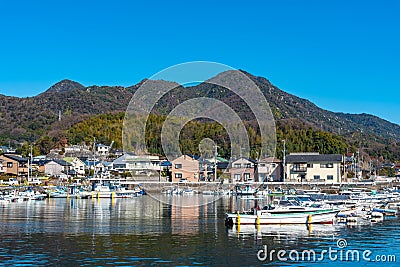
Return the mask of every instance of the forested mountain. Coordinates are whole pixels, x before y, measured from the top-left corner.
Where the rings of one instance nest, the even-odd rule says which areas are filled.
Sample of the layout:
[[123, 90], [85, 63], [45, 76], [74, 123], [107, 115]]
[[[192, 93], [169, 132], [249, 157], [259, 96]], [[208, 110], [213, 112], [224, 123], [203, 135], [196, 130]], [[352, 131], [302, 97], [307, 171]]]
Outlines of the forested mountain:
[[[125, 111], [133, 94], [145, 80], [131, 87], [111, 86], [85, 86], [69, 80], [63, 80], [35, 97], [21, 98], [0, 95], [0, 143], [7, 143], [36, 142], [46, 140], [47, 145], [42, 147], [42, 153], [62, 138], [69, 137], [69, 142], [77, 142], [91, 134], [79, 130], [90, 126], [98, 117], [89, 118], [94, 115], [110, 113], [114, 116]], [[330, 134], [331, 137], [347, 144], [347, 150], [353, 150], [357, 147], [372, 155], [383, 155], [387, 158], [400, 158], [399, 142], [400, 138], [400, 126], [368, 114], [352, 114], [336, 113], [321, 109], [309, 101], [284, 92], [262, 77], [257, 77], [245, 72], [244, 73], [257, 84], [268, 101], [278, 126], [277, 135], [282, 131], [282, 136], [289, 134], [293, 139], [293, 150], [316, 150], [317, 146], [312, 148], [310, 144], [303, 146], [299, 144], [307, 138], [307, 143], [318, 143], [321, 138], [313, 136], [314, 132]], [[251, 125], [254, 118], [248, 107], [238, 96], [226, 89], [207, 83], [203, 83], [187, 88], [179, 86], [167, 94], [158, 102], [153, 111], [156, 115], [165, 116], [177, 105], [188, 99], [204, 96], [221, 100], [229, 105], [242, 119]], [[103, 124], [93, 128], [99, 133], [108, 131], [100, 127], [108, 127]], [[329, 146], [320, 145], [322, 152], [330, 152], [323, 150]], [[61, 111], [61, 121], [57, 120]], [[344, 149], [341, 143], [338, 149]], [[110, 138], [102, 137], [105, 141]]]
[[[287, 140], [287, 150], [293, 152], [313, 152], [317, 151], [321, 153], [345, 153], [347, 148], [355, 148], [347, 145], [344, 138], [300, 123], [295, 123], [296, 126], [285, 123], [277, 123], [277, 138]], [[94, 138], [99, 141], [107, 144], [113, 141], [116, 148], [122, 148], [122, 126], [124, 118], [124, 112], [112, 114], [104, 114], [90, 117], [89, 119], [77, 124], [66, 131], [64, 136], [72, 143], [91, 143]], [[229, 137], [227, 133], [221, 125], [215, 122], [189, 121], [182, 130], [180, 137], [180, 145], [182, 153], [200, 155], [198, 148], [200, 143], [205, 138], [209, 138], [215, 141], [219, 147], [219, 155], [230, 158], [230, 146]], [[148, 120], [146, 132], [146, 142], [149, 152], [153, 154], [163, 155], [161, 144], [161, 129], [166, 116], [161, 115], [151, 114]], [[260, 140], [258, 130], [250, 123], [245, 123], [249, 137], [251, 151], [250, 156], [255, 159], [260, 146]], [[277, 156], [282, 157], [282, 145], [280, 142], [277, 147]], [[232, 155], [237, 157], [240, 155]]]

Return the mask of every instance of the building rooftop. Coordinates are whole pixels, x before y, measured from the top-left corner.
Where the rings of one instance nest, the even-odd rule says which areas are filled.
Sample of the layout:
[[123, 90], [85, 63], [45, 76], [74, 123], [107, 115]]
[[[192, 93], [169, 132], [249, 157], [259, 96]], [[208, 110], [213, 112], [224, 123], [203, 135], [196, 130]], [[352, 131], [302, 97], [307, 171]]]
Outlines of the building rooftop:
[[320, 162], [342, 162], [343, 156], [340, 154], [327, 154], [307, 153], [293, 153], [287, 156], [286, 157], [286, 162], [291, 163], [295, 163]]
[[9, 154], [4, 154], [3, 156], [8, 158], [22, 163], [26, 163], [28, 160], [27, 158], [23, 158], [22, 156], [11, 154], [13, 155]]
[[46, 163], [48, 163], [52, 161], [62, 166], [72, 166], [72, 164], [64, 160], [56, 159], [54, 159], [52, 160]]

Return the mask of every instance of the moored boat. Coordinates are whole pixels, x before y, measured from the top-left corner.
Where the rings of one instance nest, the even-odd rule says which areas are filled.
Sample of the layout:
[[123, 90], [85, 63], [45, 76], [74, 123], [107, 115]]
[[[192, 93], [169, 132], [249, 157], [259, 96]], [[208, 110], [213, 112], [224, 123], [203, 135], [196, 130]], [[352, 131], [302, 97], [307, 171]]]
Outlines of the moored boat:
[[230, 226], [237, 224], [251, 224], [255, 225], [258, 224], [262, 225], [267, 224], [332, 224], [335, 217], [339, 210], [335, 209], [307, 208], [309, 207], [285, 207], [272, 210], [256, 210], [252, 213], [226, 213], [225, 225]]

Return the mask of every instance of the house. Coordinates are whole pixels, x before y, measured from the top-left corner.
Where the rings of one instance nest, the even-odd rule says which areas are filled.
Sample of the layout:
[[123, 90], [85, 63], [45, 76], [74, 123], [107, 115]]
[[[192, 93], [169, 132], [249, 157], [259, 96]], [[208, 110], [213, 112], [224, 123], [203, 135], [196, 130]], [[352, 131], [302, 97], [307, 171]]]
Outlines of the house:
[[16, 153], [16, 149], [10, 147], [4, 146], [0, 146], [0, 151], [5, 154], [14, 154]]
[[161, 171], [160, 160], [158, 156], [144, 155], [137, 155], [126, 153], [113, 161], [112, 167], [114, 171], [118, 171], [120, 173], [129, 172], [133, 172], [137, 175], [144, 174], [149, 174]]
[[81, 176], [81, 177], [85, 176], [85, 164], [83, 161], [76, 157], [66, 157], [62, 159], [72, 165], [70, 171], [73, 170], [75, 176]]
[[228, 167], [228, 171], [230, 175], [230, 178], [232, 182], [250, 182], [254, 181], [255, 175], [254, 177], [255, 171], [254, 172], [255, 167], [255, 161], [252, 160], [247, 158], [242, 157], [240, 158], [235, 160], [230, 163]]
[[215, 181], [216, 178], [213, 176], [215, 175], [214, 170], [215, 166], [215, 162], [212, 162], [206, 159], [199, 158], [198, 160], [199, 164], [199, 181]]
[[273, 182], [282, 181], [282, 174], [283, 170], [282, 161], [276, 158], [272, 157], [267, 157], [269, 158], [264, 158], [259, 160], [257, 165], [256, 172], [256, 181], [261, 182], [266, 182], [268, 181]]
[[53, 159], [44, 164], [44, 170], [45, 174], [52, 176], [60, 176], [64, 174], [69, 174], [70, 171], [72, 167], [72, 164], [67, 162], [64, 160]]
[[41, 157], [34, 157], [32, 163], [31, 167], [34, 172], [35, 170], [40, 173], [45, 173], [45, 164], [52, 160], [50, 160], [45, 157], [39, 156]]
[[182, 155], [171, 162], [172, 166], [171, 170], [172, 176], [172, 182], [178, 182], [183, 180], [189, 182], [199, 182], [200, 165], [198, 160], [197, 160], [193, 157], [186, 155]]
[[4, 155], [0, 155], [0, 160], [2, 161], [3, 169], [5, 166], [6, 170], [5, 174], [11, 175], [14, 176], [27, 176], [28, 172], [28, 159], [23, 157], [19, 155], [11, 154], [2, 154]]
[[213, 167], [216, 161], [217, 165], [217, 169], [223, 171], [224, 171], [228, 168], [229, 164], [229, 160], [225, 159], [221, 157], [212, 157], [207, 159], [212, 165]]
[[96, 144], [96, 154], [102, 156], [104, 156], [108, 154], [111, 147], [103, 144]]
[[308, 153], [292, 153], [286, 157], [286, 162], [285, 171], [286, 177], [285, 181], [295, 181], [297, 182], [308, 181], [341, 182], [341, 165], [343, 161], [343, 156], [339, 154], [330, 154]]

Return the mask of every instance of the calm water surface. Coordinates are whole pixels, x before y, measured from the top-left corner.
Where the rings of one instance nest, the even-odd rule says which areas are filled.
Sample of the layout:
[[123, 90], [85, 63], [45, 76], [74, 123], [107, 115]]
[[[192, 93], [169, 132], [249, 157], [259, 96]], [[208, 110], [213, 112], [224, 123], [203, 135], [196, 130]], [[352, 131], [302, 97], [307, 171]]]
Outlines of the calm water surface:
[[[41, 201], [0, 205], [0, 265], [5, 266], [194, 266], [311, 266], [343, 264], [347, 266], [398, 266], [400, 261], [400, 220], [396, 218], [379, 223], [352, 227], [341, 225], [314, 225], [311, 229], [304, 226], [263, 226], [258, 230], [253, 226], [228, 229], [224, 226], [224, 212], [228, 210], [242, 209], [254, 206], [254, 200], [241, 200], [231, 197], [225, 197], [205, 205], [188, 208], [167, 205], [148, 196], [138, 198], [109, 200], [51, 199]], [[273, 260], [260, 261], [257, 257], [257, 252], [266, 246], [269, 251], [274, 250], [296, 251], [311, 250], [318, 252], [330, 248], [345, 251], [352, 249], [361, 251], [372, 250], [372, 255], [368, 257], [374, 260], [376, 255], [396, 256], [396, 262], [366, 262], [361, 258], [359, 262], [346, 259], [331, 261], [327, 255], [322, 261], [312, 262], [306, 260], [294, 261], [280, 261], [274, 255]], [[205, 196], [179, 196], [168, 198], [171, 203], [200, 204]], [[347, 247], [338, 249], [337, 242], [341, 237], [347, 241]]]

